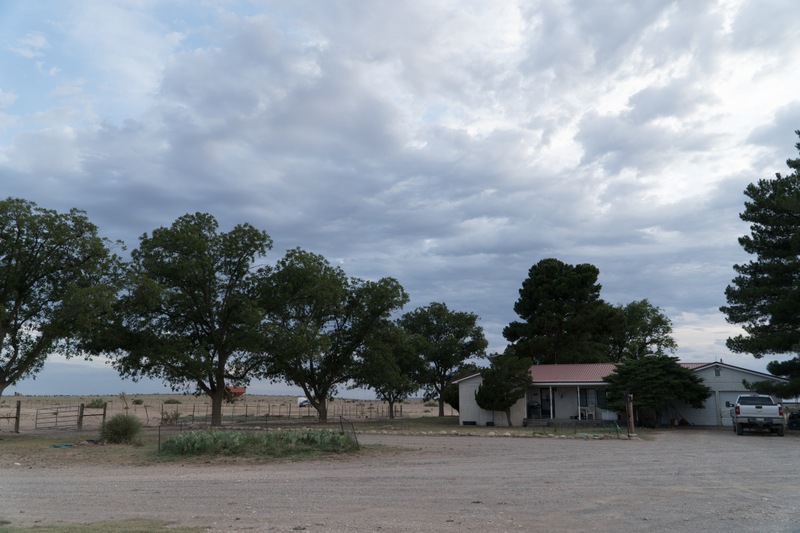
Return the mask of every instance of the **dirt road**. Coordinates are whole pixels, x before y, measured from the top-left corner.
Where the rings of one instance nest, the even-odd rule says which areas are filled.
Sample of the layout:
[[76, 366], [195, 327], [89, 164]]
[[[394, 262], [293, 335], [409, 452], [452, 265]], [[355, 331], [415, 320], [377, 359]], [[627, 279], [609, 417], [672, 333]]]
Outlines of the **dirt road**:
[[138, 517], [162, 519], [185, 525], [209, 526], [214, 531], [375, 531], [386, 532], [428, 531], [583, 531], [800, 532], [800, 438], [759, 435], [736, 436], [732, 431], [670, 431], [661, 432], [651, 441], [638, 441], [371, 435], [361, 435], [362, 442], [401, 447], [406, 451], [382, 453], [367, 458], [261, 465], [165, 465], [141, 467], [54, 467], [0, 464], [0, 517], [17, 525], [58, 522], [81, 522]]

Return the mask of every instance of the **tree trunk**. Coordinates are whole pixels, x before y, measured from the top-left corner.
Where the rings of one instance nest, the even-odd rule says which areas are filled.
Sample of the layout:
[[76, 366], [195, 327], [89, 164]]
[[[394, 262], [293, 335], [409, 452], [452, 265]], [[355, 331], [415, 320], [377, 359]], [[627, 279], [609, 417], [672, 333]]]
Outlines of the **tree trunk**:
[[389, 413], [389, 419], [392, 420], [394, 419], [394, 401], [390, 399], [389, 401], [388, 399]]
[[507, 421], [509, 427], [513, 427], [513, 424], [511, 418], [510, 412], [510, 408], [504, 411], [506, 415]]
[[661, 426], [661, 410], [659, 409], [654, 409], [655, 413], [655, 428], [660, 428]]
[[327, 413], [328, 409], [327, 404], [327, 400], [324, 398], [319, 401], [317, 407], [319, 417], [318, 419], [320, 423], [327, 423]]
[[209, 395], [211, 400], [211, 427], [219, 427], [222, 423], [222, 405], [225, 393], [225, 389], [224, 386], [218, 387], [216, 391]]

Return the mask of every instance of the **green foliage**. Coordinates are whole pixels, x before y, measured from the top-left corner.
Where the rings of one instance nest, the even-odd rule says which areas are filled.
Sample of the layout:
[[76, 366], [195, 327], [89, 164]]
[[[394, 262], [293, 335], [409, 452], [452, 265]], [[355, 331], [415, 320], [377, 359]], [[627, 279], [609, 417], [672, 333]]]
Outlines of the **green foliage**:
[[114, 276], [118, 273], [119, 259], [108, 251], [110, 242], [97, 236], [97, 226], [88, 221], [83, 212], [74, 208], [65, 214], [37, 207], [35, 203], [15, 198], [0, 201], [0, 391], [40, 371], [48, 355], [56, 352], [69, 356], [81, 353], [77, 341], [110, 306], [114, 298]]
[[618, 363], [628, 359], [637, 359], [651, 355], [663, 355], [676, 352], [677, 344], [672, 337], [672, 322], [663, 312], [660, 308], [653, 305], [646, 299], [625, 305], [619, 304], [614, 307], [624, 318], [622, 327], [611, 332], [607, 338], [610, 361]]
[[340, 453], [354, 451], [357, 447], [355, 441], [343, 433], [329, 430], [313, 430], [307, 429], [241, 433], [212, 430], [182, 433], [167, 440], [162, 448], [165, 453], [177, 455], [212, 455], [216, 454], [239, 455], [257, 455], [280, 456], [289, 455], [311, 451], [320, 451]]
[[176, 404], [181, 404], [183, 403], [179, 400], [174, 398], [168, 398], [162, 403], [171, 405]]
[[162, 412], [161, 423], [163, 425], [170, 425], [177, 424], [180, 418], [181, 413], [177, 410], [170, 412]]
[[135, 399], [131, 402], [135, 405], [142, 405], [144, 404], [144, 400], [139, 398]]
[[105, 421], [102, 425], [100, 431], [100, 436], [101, 440], [114, 444], [134, 444], [139, 438], [142, 431], [142, 423], [135, 415], [127, 414], [117, 414]]
[[109, 353], [115, 356], [115, 366], [122, 376], [137, 379], [144, 376], [168, 382], [175, 390], [187, 389], [210, 396], [212, 408], [211, 424], [221, 424], [221, 409], [227, 381], [246, 383], [259, 366], [262, 349], [259, 338], [263, 315], [256, 298], [259, 277], [267, 274], [261, 270], [254, 272], [252, 268], [256, 260], [264, 256], [272, 242], [267, 234], [247, 224], [237, 225], [228, 233], [218, 232], [218, 223], [210, 214], [183, 215], [168, 228], [162, 227], [140, 237], [139, 247], [131, 252], [132, 258], [115, 314], [93, 335], [86, 347], [94, 353]]
[[101, 398], [95, 398], [87, 404], [84, 406], [87, 408], [96, 409], [103, 408], [105, 404], [104, 400]]
[[423, 363], [417, 348], [419, 339], [406, 333], [403, 329], [387, 319], [377, 332], [368, 338], [363, 350], [360, 351], [361, 361], [356, 367], [352, 388], [360, 387], [374, 390], [378, 399], [388, 402], [390, 418], [394, 418], [394, 404], [407, 398], [419, 389], [418, 377], [422, 369]]
[[[797, 289], [800, 274], [800, 159], [789, 159], [786, 164], [795, 171], [785, 177], [778, 173], [775, 178], [748, 185], [744, 193], [750, 200], [745, 203], [745, 209], [739, 218], [750, 223], [751, 235], [739, 238], [739, 242], [746, 252], [757, 257], [745, 265], [733, 265], [737, 275], [725, 291], [728, 305], [720, 308], [730, 324], [741, 324], [747, 335], [738, 335], [727, 340], [728, 348], [737, 353], [749, 353], [758, 358], [773, 354], [795, 354], [791, 361], [769, 363], [768, 370], [774, 374], [790, 378], [789, 384], [774, 384], [763, 382], [757, 386], [758, 392], [769, 393], [788, 398], [800, 395], [800, 360], [797, 355], [800, 349], [800, 293]], [[800, 142], [795, 145], [800, 151]]]
[[702, 408], [705, 400], [712, 395], [711, 389], [703, 384], [701, 379], [689, 369], [679, 365], [677, 357], [662, 355], [627, 360], [616, 367], [614, 373], [602, 379], [610, 384], [608, 388], [608, 408], [621, 411], [625, 409], [622, 399], [626, 392], [633, 393], [633, 401], [636, 408], [653, 410], [656, 414], [656, 422], [660, 425], [661, 407], [675, 401], [683, 401], [698, 409]]
[[604, 361], [607, 357], [608, 344], [603, 340], [621, 328], [624, 320], [618, 310], [599, 298], [601, 286], [596, 283], [600, 271], [594, 266], [589, 264], [569, 265], [552, 258], [542, 260], [532, 267], [519, 292], [520, 296], [513, 309], [523, 321], [510, 323], [503, 331], [503, 336], [513, 344], [513, 351], [519, 358], [529, 358], [537, 364], [591, 363]]
[[485, 350], [488, 345], [481, 327], [477, 325], [479, 317], [473, 313], [450, 311], [444, 303], [432, 303], [426, 307], [421, 307], [402, 316], [398, 324], [408, 332], [420, 337], [419, 350], [425, 365], [421, 373], [420, 382], [425, 389], [427, 398], [436, 398], [439, 404], [439, 416], [444, 416], [444, 405], [443, 392], [469, 358], [485, 357]]
[[424, 404], [425, 407], [436, 407], [438, 406], [438, 402], [432, 401], [428, 401], [424, 402]]
[[530, 359], [520, 359], [512, 354], [496, 355], [492, 357], [491, 367], [481, 370], [483, 381], [475, 392], [475, 399], [478, 406], [486, 410], [505, 412], [509, 426], [513, 426], [511, 418], [510, 409], [520, 399], [524, 397], [532, 382], [530, 368], [532, 363]]
[[265, 356], [263, 370], [268, 377], [282, 379], [301, 388], [323, 422], [327, 419], [327, 401], [336, 394], [338, 387], [356, 377], [358, 355], [365, 349], [366, 344], [383, 326], [391, 313], [401, 308], [408, 300], [408, 296], [398, 282], [391, 278], [383, 278], [376, 282], [347, 277], [341, 268], [332, 266], [324, 257], [297, 249], [288, 251], [261, 286], [263, 308], [267, 310], [267, 321], [263, 338]]

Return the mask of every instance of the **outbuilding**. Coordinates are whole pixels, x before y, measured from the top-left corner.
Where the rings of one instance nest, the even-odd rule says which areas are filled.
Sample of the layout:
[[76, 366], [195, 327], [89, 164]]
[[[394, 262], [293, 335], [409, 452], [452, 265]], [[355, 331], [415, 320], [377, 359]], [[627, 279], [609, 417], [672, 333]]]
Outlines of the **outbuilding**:
[[[511, 409], [511, 421], [514, 426], [545, 423], [549, 421], [583, 420], [588, 421], [610, 421], [618, 419], [618, 413], [606, 408], [606, 392], [608, 385], [602, 378], [613, 372], [616, 365], [612, 363], [556, 365], [533, 365], [530, 370], [533, 383], [526, 393]], [[695, 372], [712, 391], [712, 396], [706, 401], [703, 409], [695, 409], [683, 402], [664, 403], [662, 424], [685, 424], [711, 426], [731, 426], [729, 410], [738, 395], [749, 392], [743, 385], [743, 380], [750, 382], [767, 380], [781, 382], [787, 381], [782, 378], [719, 362], [707, 363], [679, 363]], [[480, 372], [453, 381], [459, 385], [459, 424], [464, 425], [486, 425], [509, 426], [505, 413], [481, 409], [475, 401], [475, 392], [482, 382]]]

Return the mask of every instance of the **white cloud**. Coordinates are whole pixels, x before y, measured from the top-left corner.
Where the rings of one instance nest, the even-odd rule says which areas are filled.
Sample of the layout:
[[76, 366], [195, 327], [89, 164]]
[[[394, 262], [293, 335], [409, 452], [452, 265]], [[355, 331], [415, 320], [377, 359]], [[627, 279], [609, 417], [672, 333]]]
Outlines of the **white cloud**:
[[51, 48], [45, 36], [39, 32], [29, 32], [24, 38], [16, 40], [18, 46], [9, 46], [9, 50], [19, 54], [27, 58], [40, 57], [44, 55], [41, 51], [43, 49]]

